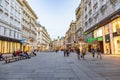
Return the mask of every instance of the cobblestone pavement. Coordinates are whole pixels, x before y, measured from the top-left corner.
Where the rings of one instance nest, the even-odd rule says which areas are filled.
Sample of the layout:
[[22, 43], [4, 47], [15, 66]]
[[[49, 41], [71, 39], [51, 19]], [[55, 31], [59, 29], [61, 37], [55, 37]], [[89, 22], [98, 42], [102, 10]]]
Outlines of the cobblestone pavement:
[[85, 60], [77, 60], [76, 54], [75, 53], [71, 53], [69, 57], [64, 57], [62, 52], [54, 53], [55, 52], [50, 52], [48, 53], [38, 53], [36, 57], [32, 57], [31, 59], [22, 60], [17, 62], [15, 62], [8, 64], [3, 64], [3, 62], [0, 62], [0, 80], [120, 80], [120, 55], [112, 56], [114, 55], [104, 55], [102, 60], [92, 59], [91, 55], [87, 55], [85, 56]]

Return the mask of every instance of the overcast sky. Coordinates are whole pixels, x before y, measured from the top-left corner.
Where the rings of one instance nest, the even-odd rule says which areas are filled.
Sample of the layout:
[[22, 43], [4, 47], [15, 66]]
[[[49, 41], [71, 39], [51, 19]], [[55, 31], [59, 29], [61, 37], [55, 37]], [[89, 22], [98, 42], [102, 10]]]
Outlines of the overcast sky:
[[33, 10], [34, 10], [38, 17], [38, 21], [39, 21], [41, 25], [45, 26], [45, 27], [50, 35], [51, 39], [55, 39], [59, 36], [65, 36], [65, 34], [69, 27], [71, 21], [74, 20], [75, 20], [75, 11], [79, 4], [80, 4], [80, 0], [27, 0], [31, 6]]

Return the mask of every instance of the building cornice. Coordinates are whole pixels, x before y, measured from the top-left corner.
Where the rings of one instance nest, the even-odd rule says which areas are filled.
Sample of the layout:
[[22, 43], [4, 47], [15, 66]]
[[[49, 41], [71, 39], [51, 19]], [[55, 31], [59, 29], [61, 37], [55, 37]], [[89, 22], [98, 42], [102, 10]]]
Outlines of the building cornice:
[[23, 2], [25, 5], [31, 12], [35, 17], [37, 19], [38, 19], [37, 15], [35, 13], [26, 0], [23, 0]]
[[20, 0], [16, 0], [22, 7], [23, 5], [21, 0]]

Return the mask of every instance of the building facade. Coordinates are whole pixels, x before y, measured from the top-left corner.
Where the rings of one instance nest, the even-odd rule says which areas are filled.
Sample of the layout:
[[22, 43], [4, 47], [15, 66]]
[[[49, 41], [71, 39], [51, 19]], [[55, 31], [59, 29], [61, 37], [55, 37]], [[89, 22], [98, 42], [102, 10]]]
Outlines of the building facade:
[[65, 40], [66, 48], [73, 48], [73, 46], [76, 40], [76, 22], [74, 21], [73, 20], [70, 24], [68, 31], [66, 33]]
[[65, 37], [61, 37], [61, 38], [56, 39], [52, 41], [52, 51], [60, 50], [64, 50], [65, 48]]
[[119, 33], [120, 27], [120, 1], [118, 0], [88, 0], [90, 1], [86, 0], [84, 1], [85, 7], [84, 11], [85, 13], [85, 17], [86, 15], [85, 21], [86, 25], [85, 23], [86, 28], [85, 32], [86, 36], [86, 41], [90, 43], [91, 43], [95, 44], [88, 47], [90, 48], [91, 46], [96, 48], [99, 47], [104, 54], [120, 54], [120, 37]]
[[75, 12], [76, 16], [76, 42], [78, 42], [78, 43], [82, 40], [83, 42], [84, 38], [84, 34], [83, 34], [85, 30], [85, 23], [84, 25], [85, 21], [84, 8], [84, 0], [81, 0], [81, 2], [79, 6], [78, 7]]
[[37, 23], [37, 49], [40, 51], [50, 51], [50, 44], [51, 40], [50, 36], [45, 28], [45, 26], [44, 28], [41, 24]]
[[76, 47], [80, 49], [82, 52], [82, 48], [85, 47], [85, 43], [84, 40], [85, 36], [84, 38], [84, 31], [86, 30], [85, 23], [85, 17], [86, 17], [84, 13], [84, 0], [81, 0], [80, 4], [77, 8], [75, 12], [76, 16], [76, 43], [75, 47]]
[[3, 53], [12, 53], [17, 50], [20, 50], [21, 48], [21, 41], [20, 43], [21, 35], [21, 14], [22, 16], [21, 11], [21, 5], [18, 0], [0, 0], [0, 52]]
[[33, 10], [30, 6], [26, 0], [20, 0], [20, 1], [22, 5], [22, 14], [21, 19], [22, 23], [21, 26], [21, 30], [22, 36], [21, 34], [22, 40], [22, 50], [25, 51], [29, 51], [30, 52], [34, 50], [36, 46], [35, 42], [36, 44], [37, 32], [37, 23], [36, 25], [37, 19], [38, 19], [36, 14], [35, 14]]

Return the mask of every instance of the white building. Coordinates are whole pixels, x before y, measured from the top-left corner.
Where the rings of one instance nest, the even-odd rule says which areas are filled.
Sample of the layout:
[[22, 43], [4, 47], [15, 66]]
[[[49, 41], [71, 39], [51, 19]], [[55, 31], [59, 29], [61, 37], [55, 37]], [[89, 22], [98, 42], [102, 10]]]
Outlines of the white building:
[[21, 46], [21, 41], [20, 43], [21, 35], [21, 31], [20, 33], [21, 29], [21, 5], [18, 0], [0, 0], [0, 52], [5, 53], [11, 53], [16, 50], [20, 50]]
[[120, 54], [120, 33], [119, 35], [120, 31], [120, 0], [84, 0], [84, 4], [85, 8], [84, 10], [85, 16], [85, 24], [86, 28], [85, 32], [86, 36], [86, 41], [90, 43], [96, 43], [93, 45], [89, 45], [89, 50], [91, 46], [92, 47], [97, 48], [99, 47], [101, 49], [102, 53], [109, 54]]
[[29, 51], [30, 52], [34, 50], [36, 46], [35, 42], [36, 44], [37, 31], [37, 27], [36, 23], [38, 18], [36, 14], [35, 14], [33, 10], [30, 6], [26, 0], [21, 0], [22, 8], [22, 17], [21, 18], [22, 22], [22, 26], [21, 24], [22, 32], [21, 30], [22, 34], [22, 37], [23, 41], [22, 50], [25, 51]]
[[12, 53], [14, 51], [18, 50], [27, 51], [31, 51], [35, 48], [35, 44], [34, 43], [36, 42], [37, 30], [36, 24], [37, 18], [37, 16], [32, 9], [26, 0], [0, 0], [0, 52], [5, 53]]
[[45, 28], [46, 27], [44, 27], [38, 23], [37, 26], [38, 33], [37, 34], [37, 49], [41, 51], [49, 51], [50, 49], [50, 40], [51, 42], [50, 36]]

